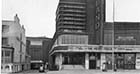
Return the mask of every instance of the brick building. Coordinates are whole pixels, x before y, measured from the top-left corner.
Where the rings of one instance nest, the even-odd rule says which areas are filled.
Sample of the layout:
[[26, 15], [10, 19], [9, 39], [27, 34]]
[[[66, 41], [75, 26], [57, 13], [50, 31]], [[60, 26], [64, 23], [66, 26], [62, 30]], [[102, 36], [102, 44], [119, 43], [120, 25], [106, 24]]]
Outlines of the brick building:
[[48, 53], [50, 49], [51, 38], [41, 37], [27, 37], [27, 42], [26, 40], [27, 44], [27, 50], [28, 54], [31, 56], [31, 69], [36, 69], [40, 66], [38, 65], [45, 63], [43, 64], [48, 63]]

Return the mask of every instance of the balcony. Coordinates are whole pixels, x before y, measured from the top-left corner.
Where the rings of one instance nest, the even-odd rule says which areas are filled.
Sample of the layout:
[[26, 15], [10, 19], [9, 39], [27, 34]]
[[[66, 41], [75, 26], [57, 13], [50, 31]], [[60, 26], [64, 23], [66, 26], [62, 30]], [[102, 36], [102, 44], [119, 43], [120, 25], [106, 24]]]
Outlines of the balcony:
[[64, 9], [66, 10], [61, 10], [59, 11], [66, 12], [70, 12], [81, 13], [87, 13], [85, 11], [81, 10], [75, 10], [71, 9], [71, 10], [66, 9], [68, 10]]
[[77, 14], [60, 14], [63, 16], [70, 16], [81, 17], [87, 17], [85, 15]]
[[65, 18], [61, 18], [59, 19], [69, 20], [80, 21], [85, 21], [85, 19], [79, 18], [75, 18], [67, 17], [63, 17]]
[[85, 28], [86, 27], [78, 26], [66, 25], [61, 25], [63, 26], [59, 26], [58, 28], [62, 28], [69, 29], [77, 29], [84, 30]]
[[79, 6], [67, 5], [60, 5], [59, 8], [63, 7], [67, 8], [71, 8], [80, 9], [85, 9], [87, 7], [83, 6]]
[[72, 2], [64, 1], [60, 1], [60, 4], [69, 4], [82, 5], [86, 5], [86, 3], [82, 2]]
[[[84, 14], [76, 14], [70, 13], [72, 14], [69, 13], [67, 14], [63, 13], [65, 14], [60, 14], [56, 16], [56, 21], [60, 19], [66, 18], [64, 19], [69, 19], [72, 20], [70, 19], [74, 20], [72, 19], [81, 20], [85, 21], [86, 15]], [[73, 18], [70, 18], [71, 17]]]
[[64, 21], [66, 22], [59, 22], [58, 25], [62, 24], [66, 24], [77, 25], [81, 25], [81, 26], [86, 24], [84, 23], [74, 22], [70, 22]]

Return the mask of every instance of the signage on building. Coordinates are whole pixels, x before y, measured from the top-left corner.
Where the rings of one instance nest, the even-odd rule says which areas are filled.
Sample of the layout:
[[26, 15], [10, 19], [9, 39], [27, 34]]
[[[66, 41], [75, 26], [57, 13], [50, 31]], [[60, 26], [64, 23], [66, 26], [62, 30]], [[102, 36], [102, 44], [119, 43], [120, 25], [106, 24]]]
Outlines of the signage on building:
[[90, 60], [95, 60], [95, 56], [90, 56]]
[[89, 46], [69, 46], [69, 50], [99, 50], [100, 49], [98, 45], [98, 47], [96, 46], [97, 47]]
[[115, 40], [134, 40], [134, 37], [132, 36], [120, 36]]
[[[74, 51], [76, 50], [81, 51], [79, 50], [83, 51], [81, 50], [86, 51], [97, 51], [101, 52], [99, 51], [103, 52], [107, 51], [111, 52], [112, 51], [112, 47], [100, 46], [69, 46], [69, 48], [67, 49]], [[132, 51], [137, 52], [135, 51], [140, 52], [140, 50], [138, 50], [135, 48], [131, 48], [125, 47], [127, 48], [123, 47], [114, 47], [114, 51], [117, 52], [134, 52]]]

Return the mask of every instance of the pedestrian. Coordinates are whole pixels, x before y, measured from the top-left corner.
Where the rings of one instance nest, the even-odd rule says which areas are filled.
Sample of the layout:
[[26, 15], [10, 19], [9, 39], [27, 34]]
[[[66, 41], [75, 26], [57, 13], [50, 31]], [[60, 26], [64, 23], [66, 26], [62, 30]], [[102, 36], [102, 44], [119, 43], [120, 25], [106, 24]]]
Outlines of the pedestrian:
[[115, 63], [114, 66], [114, 71], [117, 71], [117, 67]]
[[39, 71], [40, 72], [45, 72], [43, 64], [41, 66], [40, 64]]
[[102, 66], [102, 71], [107, 71], [107, 69], [106, 62], [104, 62]]

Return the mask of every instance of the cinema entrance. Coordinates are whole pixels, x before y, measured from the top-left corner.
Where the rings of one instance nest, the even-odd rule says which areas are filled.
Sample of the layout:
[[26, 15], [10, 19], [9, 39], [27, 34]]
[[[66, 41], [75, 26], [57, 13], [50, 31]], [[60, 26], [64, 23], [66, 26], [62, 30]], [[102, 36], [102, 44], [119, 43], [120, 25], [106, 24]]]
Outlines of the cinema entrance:
[[89, 53], [89, 69], [100, 69], [100, 53]]

